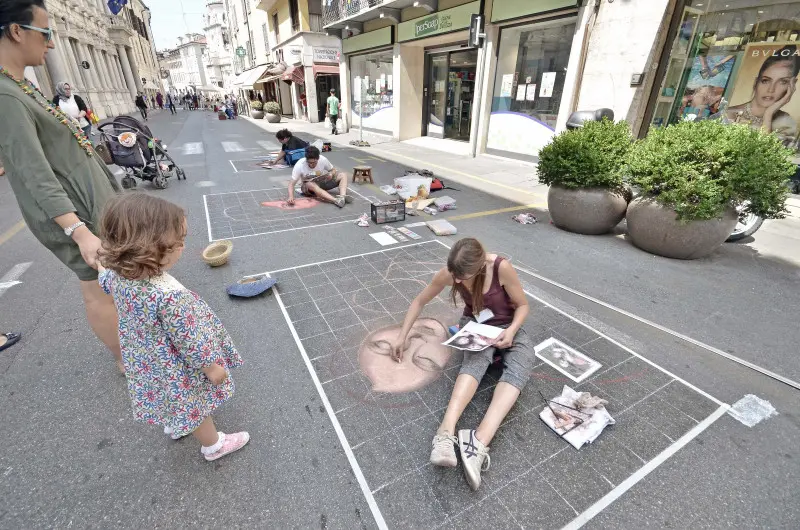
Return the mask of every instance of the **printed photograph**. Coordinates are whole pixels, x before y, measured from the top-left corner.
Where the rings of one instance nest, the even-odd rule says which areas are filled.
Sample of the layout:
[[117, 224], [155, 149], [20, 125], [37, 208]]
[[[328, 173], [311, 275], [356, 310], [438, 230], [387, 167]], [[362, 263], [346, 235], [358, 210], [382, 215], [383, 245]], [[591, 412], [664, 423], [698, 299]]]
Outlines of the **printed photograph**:
[[599, 369], [602, 365], [598, 362], [566, 345], [560, 341], [551, 337], [535, 347], [536, 356], [575, 382], [581, 382]]

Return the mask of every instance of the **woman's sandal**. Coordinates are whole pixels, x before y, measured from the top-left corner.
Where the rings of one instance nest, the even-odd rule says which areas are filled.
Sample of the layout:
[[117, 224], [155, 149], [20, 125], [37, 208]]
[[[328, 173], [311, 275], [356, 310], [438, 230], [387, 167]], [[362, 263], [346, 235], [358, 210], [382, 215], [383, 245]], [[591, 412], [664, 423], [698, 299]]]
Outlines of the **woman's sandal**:
[[8, 333], [4, 334], [0, 334], [0, 351], [4, 351], [5, 349], [9, 348], [15, 344], [21, 339], [21, 335], [16, 333]]

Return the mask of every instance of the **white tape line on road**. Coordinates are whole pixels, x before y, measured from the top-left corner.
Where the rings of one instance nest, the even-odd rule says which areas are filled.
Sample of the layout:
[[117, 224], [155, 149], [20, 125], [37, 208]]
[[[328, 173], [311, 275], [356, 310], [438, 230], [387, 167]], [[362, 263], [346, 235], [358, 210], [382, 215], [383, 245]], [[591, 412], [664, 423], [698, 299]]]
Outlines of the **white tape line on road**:
[[225, 152], [241, 152], [245, 151], [244, 147], [238, 142], [231, 142], [223, 141], [221, 143], [223, 148]]
[[182, 146], [181, 150], [184, 155], [201, 155], [204, 151], [202, 142], [196, 142], [192, 143], [187, 143]]
[[19, 279], [32, 264], [32, 262], [24, 262], [26, 263], [17, 264], [2, 277], [0, 279], [0, 297], [10, 288], [21, 283]]

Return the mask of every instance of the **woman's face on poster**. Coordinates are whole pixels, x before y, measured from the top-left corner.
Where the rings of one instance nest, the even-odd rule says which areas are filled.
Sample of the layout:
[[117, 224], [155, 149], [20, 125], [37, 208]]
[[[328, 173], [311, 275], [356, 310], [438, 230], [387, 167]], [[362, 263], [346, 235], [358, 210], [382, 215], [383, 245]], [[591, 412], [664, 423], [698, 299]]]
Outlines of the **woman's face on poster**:
[[775, 63], [765, 70], [757, 81], [755, 87], [755, 98], [758, 105], [767, 108], [771, 106], [785, 96], [787, 92], [796, 78], [793, 76], [792, 63], [788, 61]]
[[414, 391], [424, 387], [439, 378], [452, 353], [449, 347], [441, 344], [447, 337], [447, 329], [438, 320], [427, 318], [420, 318], [413, 325], [406, 342], [402, 360], [399, 363], [392, 358], [392, 345], [402, 326], [396, 325], [382, 328], [370, 334], [360, 347], [358, 354], [359, 365], [372, 384], [372, 390], [376, 392], [403, 393]]

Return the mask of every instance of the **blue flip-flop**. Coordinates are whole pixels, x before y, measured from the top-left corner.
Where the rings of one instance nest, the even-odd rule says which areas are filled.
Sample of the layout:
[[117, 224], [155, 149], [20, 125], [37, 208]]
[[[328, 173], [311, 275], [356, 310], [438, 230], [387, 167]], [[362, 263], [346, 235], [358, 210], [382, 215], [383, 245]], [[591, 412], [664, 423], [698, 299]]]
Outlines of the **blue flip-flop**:
[[5, 336], [7, 340], [4, 345], [0, 345], [0, 351], [3, 351], [17, 343], [21, 338], [21, 334], [13, 333], [0, 334], [0, 336]]
[[227, 288], [227, 293], [232, 296], [241, 297], [253, 297], [261, 294], [273, 287], [277, 283], [277, 279], [273, 278], [268, 275], [261, 275], [242, 279]]

